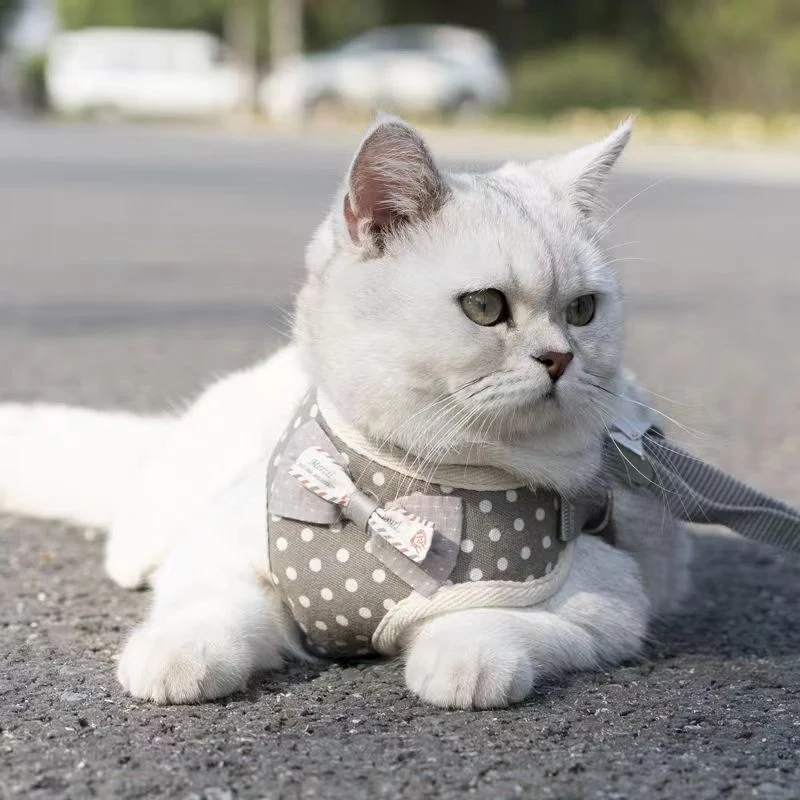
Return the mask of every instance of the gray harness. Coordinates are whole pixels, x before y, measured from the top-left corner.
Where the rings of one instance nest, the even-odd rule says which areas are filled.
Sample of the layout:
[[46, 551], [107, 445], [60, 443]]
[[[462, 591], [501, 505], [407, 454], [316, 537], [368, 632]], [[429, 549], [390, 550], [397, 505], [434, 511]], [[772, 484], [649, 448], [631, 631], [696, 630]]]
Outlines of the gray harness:
[[[436, 601], [458, 584], [474, 584], [473, 603], [491, 605], [481, 588], [501, 593], [510, 605], [520, 605], [520, 587], [544, 598], [559, 588], [556, 573], [567, 573], [571, 541], [578, 533], [600, 535], [612, 544], [611, 493], [603, 486], [598, 495], [568, 502], [552, 491], [520, 487], [491, 491], [430, 484], [381, 465], [349, 447], [328, 428], [311, 394], [304, 400], [272, 455], [267, 476], [268, 501], [267, 532], [270, 576], [314, 653], [332, 657], [359, 657], [383, 650], [376, 635], [385, 621], [411, 600], [434, 610]], [[656, 493], [674, 517], [694, 522], [724, 524], [753, 539], [800, 551], [800, 513], [786, 504], [769, 497], [683, 452], [651, 425], [613, 426], [607, 443], [603, 476], [610, 485], [619, 484]], [[410, 557], [403, 544], [379, 534], [373, 514], [381, 508], [400, 508], [413, 519], [429, 521], [434, 532], [423, 558]], [[293, 467], [311, 450], [329, 457], [356, 487], [341, 506], [330, 501], [325, 489], [300, 481]]]

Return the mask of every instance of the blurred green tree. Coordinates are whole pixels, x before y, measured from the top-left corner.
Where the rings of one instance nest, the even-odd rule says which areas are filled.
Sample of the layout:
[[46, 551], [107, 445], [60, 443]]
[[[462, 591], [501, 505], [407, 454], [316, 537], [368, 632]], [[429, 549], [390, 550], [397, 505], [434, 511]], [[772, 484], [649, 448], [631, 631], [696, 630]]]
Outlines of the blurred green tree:
[[694, 105], [711, 108], [745, 108], [768, 112], [800, 108], [800, 0], [691, 0], [678, 0], [667, 6], [669, 31], [676, 58], [689, 78], [689, 96]]
[[223, 32], [225, 11], [229, 0], [59, 0], [59, 10], [63, 26], [70, 28], [80, 28], [90, 26], [131, 26], [205, 29], [218, 34]]

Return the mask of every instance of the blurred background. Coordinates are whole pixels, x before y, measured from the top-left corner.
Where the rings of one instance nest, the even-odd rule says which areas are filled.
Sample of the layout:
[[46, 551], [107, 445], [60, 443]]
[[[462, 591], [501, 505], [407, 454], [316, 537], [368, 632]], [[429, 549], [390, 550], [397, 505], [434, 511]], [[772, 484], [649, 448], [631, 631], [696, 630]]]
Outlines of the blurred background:
[[189, 117], [256, 113], [271, 120], [305, 124], [319, 116], [363, 114], [378, 106], [417, 115], [469, 121], [496, 113], [520, 118], [549, 119], [581, 110], [597, 111], [633, 108], [653, 113], [682, 111], [682, 124], [722, 115], [721, 131], [731, 124], [779, 132], [796, 129], [800, 103], [800, 0], [421, 0], [0, 0], [0, 28], [5, 46], [0, 79], [1, 105], [40, 109], [48, 107], [62, 114]]

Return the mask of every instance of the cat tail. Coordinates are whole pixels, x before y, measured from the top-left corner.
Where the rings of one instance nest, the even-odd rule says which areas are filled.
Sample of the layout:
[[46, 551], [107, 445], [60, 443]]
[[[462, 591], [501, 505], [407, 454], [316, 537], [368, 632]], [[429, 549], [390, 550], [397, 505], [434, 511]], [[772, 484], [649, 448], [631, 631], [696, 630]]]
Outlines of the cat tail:
[[173, 421], [168, 417], [142, 417], [122, 412], [104, 412], [67, 406], [46, 404], [0, 404], [0, 510], [33, 517], [64, 520], [81, 525], [105, 528], [110, 526], [118, 497], [126, 490], [139, 463], [167, 432]]

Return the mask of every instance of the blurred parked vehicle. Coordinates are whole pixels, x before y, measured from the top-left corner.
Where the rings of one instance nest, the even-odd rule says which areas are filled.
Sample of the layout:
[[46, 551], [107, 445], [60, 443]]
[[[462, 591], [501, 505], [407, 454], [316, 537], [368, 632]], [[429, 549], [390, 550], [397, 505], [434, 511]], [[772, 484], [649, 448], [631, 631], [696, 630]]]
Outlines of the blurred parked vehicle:
[[206, 32], [138, 29], [91, 28], [57, 35], [49, 48], [46, 75], [46, 87], [51, 108], [62, 113], [109, 112], [126, 116], [183, 117], [211, 116], [234, 110], [245, 98], [247, 83], [243, 74], [229, 61], [221, 41]]
[[331, 51], [289, 60], [265, 78], [258, 91], [262, 108], [272, 118], [292, 121], [309, 116], [322, 106], [361, 110], [386, 109], [415, 113], [455, 114], [480, 112], [504, 104], [508, 98], [508, 83], [496, 48], [483, 33], [451, 26], [400, 26], [379, 28], [366, 33]]

